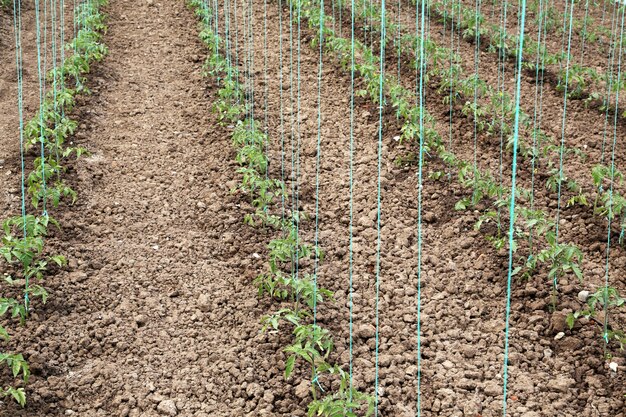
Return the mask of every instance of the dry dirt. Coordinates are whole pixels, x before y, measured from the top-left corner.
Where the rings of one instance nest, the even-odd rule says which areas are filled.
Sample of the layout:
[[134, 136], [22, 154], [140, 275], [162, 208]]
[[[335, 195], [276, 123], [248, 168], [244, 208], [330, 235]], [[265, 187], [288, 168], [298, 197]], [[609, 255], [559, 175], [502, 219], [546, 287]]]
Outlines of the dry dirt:
[[[229, 192], [238, 180], [228, 127], [220, 127], [210, 109], [216, 87], [201, 75], [206, 52], [198, 40], [196, 20], [183, 2], [113, 0], [107, 8], [110, 28], [105, 38], [111, 53], [89, 78], [93, 95], [82, 100], [76, 115], [81, 124], [75, 140], [93, 153], [72, 166], [67, 176], [80, 194], [76, 204], [53, 213], [63, 226], [50, 241], [50, 250], [68, 255], [70, 266], [45, 282], [51, 294], [48, 304], [37, 307], [25, 326], [14, 331], [13, 348], [25, 353], [33, 369], [26, 409], [3, 404], [0, 413], [9, 416], [304, 416], [308, 397], [296, 389], [302, 378], [282, 379], [286, 336], [259, 334], [261, 316], [278, 308], [276, 304], [257, 297], [252, 279], [265, 269], [266, 245], [273, 234], [245, 226], [242, 219], [249, 207], [245, 197]], [[501, 416], [505, 294], [507, 258], [490, 247], [483, 234], [472, 230], [477, 214], [452, 210], [465, 191], [455, 182], [425, 180], [423, 197], [422, 402], [424, 416]], [[564, 312], [578, 305], [573, 300], [582, 286], [566, 282], [556, 313], [549, 312], [549, 282], [540, 273], [533, 280], [513, 283], [508, 414], [512, 416], [624, 416], [624, 358], [618, 354], [619, 373], [608, 371], [597, 330], [591, 326], [571, 332], [565, 329]], [[382, 233], [380, 303], [380, 416], [415, 416], [416, 392], [416, 282], [417, 180], [414, 167], [402, 168], [393, 161], [408, 151], [395, 143], [396, 127], [392, 122], [385, 130], [382, 158]], [[264, 1], [254, 0], [254, 86], [257, 120], [267, 120], [273, 176], [281, 177], [281, 147], [285, 147], [285, 178], [299, 162], [299, 205], [306, 213], [315, 213], [318, 51], [308, 45], [313, 34], [303, 25], [299, 50], [297, 26], [289, 24], [289, 9], [267, 2], [267, 55], [264, 50]], [[336, 292], [336, 302], [321, 306], [318, 321], [332, 330], [337, 346], [335, 360], [348, 364], [348, 310], [349, 144], [350, 77], [329, 57], [324, 57], [321, 91], [322, 124], [319, 214], [320, 246], [328, 253], [319, 271], [319, 284]], [[378, 113], [371, 103], [359, 100], [355, 109], [354, 190], [354, 365], [356, 386], [372, 393], [374, 378], [375, 261]], [[571, 209], [564, 212], [564, 239], [578, 242], [585, 250], [584, 270], [591, 286], [601, 283], [606, 232], [604, 222], [591, 220], [589, 210]], [[17, 147], [2, 141], [3, 212], [17, 210]], [[2, 118], [15, 107], [12, 73], [0, 68], [0, 131], [15, 132], [14, 117]], [[596, 110], [573, 106], [572, 144], [582, 145], [590, 132], [600, 131]], [[471, 155], [470, 120], [459, 118], [455, 120], [455, 150], [465, 156]], [[244, 26], [247, 1], [231, 9], [240, 59], [245, 56]], [[626, 253], [618, 247], [610, 255], [615, 287], [625, 290]], [[11, 22], [0, 13], [0, 59], [10, 63]], [[497, 145], [480, 141], [480, 163], [487, 167], [499, 156]], [[558, 93], [548, 93], [547, 126], [558, 122]], [[448, 117], [433, 89], [428, 94], [441, 127], [447, 128]], [[315, 228], [312, 221], [302, 226], [303, 237], [312, 242]], [[463, 55], [473, 60], [471, 45], [463, 45]], [[485, 70], [498, 61], [484, 54]], [[433, 159], [426, 170], [444, 169]], [[554, 209], [547, 192], [541, 200]], [[292, 145], [301, 157], [292, 161]], [[284, 51], [278, 54], [281, 32]], [[24, 88], [36, 89], [33, 79]], [[398, 61], [390, 55], [388, 67]], [[523, 91], [535, 91], [529, 82]], [[296, 83], [299, 57], [300, 84]]]

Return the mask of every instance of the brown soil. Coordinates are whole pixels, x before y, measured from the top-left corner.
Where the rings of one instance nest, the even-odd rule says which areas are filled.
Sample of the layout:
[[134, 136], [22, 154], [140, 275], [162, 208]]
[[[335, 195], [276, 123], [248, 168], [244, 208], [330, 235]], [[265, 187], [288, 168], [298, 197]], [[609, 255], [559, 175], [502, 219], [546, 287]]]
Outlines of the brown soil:
[[[80, 130], [76, 139], [94, 154], [76, 163], [69, 175], [80, 194], [77, 204], [54, 213], [64, 227], [50, 242], [50, 250], [68, 255], [70, 268], [49, 279], [50, 302], [37, 307], [26, 326], [14, 332], [15, 350], [24, 351], [33, 369], [27, 408], [20, 410], [11, 404], [0, 407], [6, 416], [157, 416], [174, 403], [178, 416], [304, 416], [309, 397], [295, 388], [306, 375], [283, 379], [284, 348], [289, 336], [259, 334], [261, 316], [279, 307], [257, 296], [251, 280], [265, 269], [266, 245], [273, 234], [243, 225], [243, 215], [249, 208], [245, 197], [229, 192], [237, 180], [228, 127], [219, 127], [209, 106], [215, 98], [214, 86], [200, 76], [206, 52], [198, 41], [196, 21], [183, 2], [118, 0], [109, 5], [108, 58], [96, 68], [90, 81], [94, 94], [79, 105]], [[476, 213], [451, 209], [466, 192], [456, 182], [425, 180], [423, 191], [422, 388], [423, 416], [492, 416], [501, 415], [503, 338], [507, 258], [487, 244], [482, 233], [473, 231]], [[582, 285], [565, 282], [556, 314], [548, 311], [550, 283], [540, 273], [532, 281], [515, 281], [512, 299], [509, 410], [511, 416], [624, 416], [624, 359], [619, 355], [617, 376], [607, 368], [597, 330], [590, 325], [571, 332], [565, 329], [564, 313], [578, 306], [574, 300]], [[394, 124], [385, 128], [382, 159], [382, 238], [379, 310], [380, 328], [380, 416], [415, 416], [416, 392], [417, 179], [414, 168], [399, 168], [393, 161], [408, 150], [396, 145]], [[271, 139], [272, 176], [281, 177], [281, 145], [285, 152], [285, 178], [292, 173], [291, 145], [300, 150], [299, 205], [305, 213], [315, 214], [318, 50], [307, 45], [313, 34], [302, 25], [299, 96], [296, 83], [290, 85], [290, 64], [296, 81], [298, 27], [289, 25], [289, 11], [269, 1], [267, 13], [267, 56], [263, 48], [263, 0], [254, 0], [254, 86], [257, 120], [262, 120], [267, 100], [267, 129]], [[335, 360], [348, 364], [348, 217], [350, 77], [330, 58], [324, 57], [321, 92], [322, 125], [319, 214], [320, 246], [328, 253], [319, 271], [319, 285], [335, 290], [337, 302], [320, 305], [318, 320], [331, 330], [337, 345]], [[372, 394], [374, 379], [375, 272], [378, 111], [370, 103], [358, 100], [355, 112], [354, 189], [354, 365], [356, 385]], [[563, 239], [584, 245], [586, 287], [599, 285], [603, 272], [605, 225], [574, 209], [563, 213]], [[613, 285], [625, 291], [626, 253], [618, 247], [611, 254]], [[581, 147], [591, 124], [600, 130], [591, 110], [581, 108], [572, 143]], [[244, 58], [245, 2], [237, 3], [238, 54]], [[497, 145], [480, 142], [481, 165], [490, 166], [498, 154]], [[448, 118], [434, 90], [428, 94], [440, 127], [447, 128]], [[473, 129], [469, 119], [455, 119], [455, 139]], [[455, 140], [455, 153], [472, 155], [472, 139]], [[302, 225], [303, 237], [313, 242], [314, 221]], [[282, 16], [283, 70], [278, 50], [281, 12]], [[426, 171], [444, 169], [437, 160], [430, 160]], [[7, 157], [8, 168], [16, 172], [18, 159]], [[546, 192], [540, 203], [556, 209]], [[463, 55], [473, 59], [471, 46], [462, 45]], [[484, 55], [485, 69], [495, 65]], [[10, 156], [16, 148], [0, 148]], [[290, 28], [295, 43], [290, 51]], [[561, 330], [566, 337], [554, 340]]]

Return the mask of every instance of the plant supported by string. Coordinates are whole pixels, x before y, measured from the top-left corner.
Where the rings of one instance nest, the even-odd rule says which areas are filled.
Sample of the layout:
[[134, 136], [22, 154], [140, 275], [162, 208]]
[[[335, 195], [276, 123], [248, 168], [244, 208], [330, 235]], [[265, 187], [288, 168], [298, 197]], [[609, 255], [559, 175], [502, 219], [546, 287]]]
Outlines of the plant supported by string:
[[622, 309], [626, 303], [626, 299], [622, 298], [617, 289], [607, 286], [599, 289], [587, 298], [586, 302], [583, 308], [568, 315], [566, 320], [570, 330], [574, 327], [576, 321], [583, 317], [591, 320], [597, 324], [602, 331], [602, 337], [607, 344], [614, 342], [619, 346], [619, 349], [623, 351], [626, 345], [626, 333], [622, 330], [613, 328], [609, 322], [609, 318], [612, 312]]
[[[35, 299], [40, 299], [43, 304], [47, 301], [48, 293], [41, 284], [50, 263], [63, 267], [66, 263], [65, 257], [59, 255], [49, 256], [43, 255], [44, 243], [44, 238], [48, 233], [49, 224], [59, 225], [47, 216], [37, 216], [29, 215], [10, 218], [4, 221], [2, 227], [4, 234], [1, 241], [0, 254], [5, 264], [3, 296], [0, 300], [0, 317], [8, 314], [13, 319], [18, 319], [20, 324], [24, 324], [28, 316], [29, 307]], [[14, 379], [19, 379], [21, 384], [27, 384], [30, 372], [28, 365], [21, 354], [7, 353], [0, 353], [0, 363], [6, 363], [11, 370]], [[23, 407], [26, 402], [26, 395], [23, 387], [6, 386], [0, 389], [0, 396], [11, 397]], [[5, 327], [0, 326], [0, 339], [8, 341], [10, 337], [9, 332]]]
[[[364, 404], [368, 404], [368, 415], [373, 408], [374, 399], [348, 386], [348, 378], [338, 365], [331, 365], [327, 362], [333, 346], [329, 331], [314, 323], [306, 323], [317, 305], [332, 298], [332, 292], [317, 286], [316, 277], [300, 271], [301, 263], [307, 259], [314, 259], [316, 263], [323, 261], [323, 253], [317, 245], [309, 245], [299, 240], [298, 229], [305, 216], [297, 210], [279, 217], [270, 213], [277, 197], [286, 198], [286, 188], [284, 182], [270, 178], [268, 170], [268, 160], [263, 149], [268, 139], [257, 127], [258, 123], [246, 116], [247, 112], [242, 85], [237, 80], [238, 75], [225, 59], [219, 57], [218, 45], [222, 44], [219, 35], [211, 29], [212, 11], [202, 0], [192, 0], [188, 3], [202, 22], [201, 39], [212, 54], [207, 61], [205, 74], [215, 77], [220, 87], [213, 109], [222, 124], [231, 123], [236, 125], [232, 135], [233, 145], [237, 152], [236, 160], [240, 166], [241, 181], [237, 189], [250, 197], [255, 212], [246, 214], [244, 220], [247, 224], [269, 226], [280, 230], [281, 236], [269, 241], [269, 271], [254, 279], [260, 296], [267, 295], [278, 301], [291, 301], [293, 308], [283, 308], [262, 318], [262, 328], [263, 332], [278, 332], [285, 325], [293, 326], [294, 343], [284, 349], [289, 355], [285, 367], [285, 378], [291, 378], [296, 362], [309, 364], [314, 377], [311, 383], [312, 401], [309, 406], [309, 415], [324, 416], [350, 416]], [[318, 400], [322, 381], [336, 375], [340, 377], [340, 391], [332, 393], [329, 386], [327, 395]], [[336, 43], [336, 47], [345, 51], [346, 43]]]
[[[74, 51], [48, 72], [47, 79], [53, 87], [41, 100], [38, 111], [32, 119], [24, 124], [24, 143], [26, 150], [40, 150], [40, 156], [34, 159], [33, 168], [30, 173], [23, 172], [25, 180], [24, 210], [26, 197], [30, 196], [32, 205], [37, 209], [42, 209], [44, 214], [37, 216], [23, 212], [21, 216], [9, 217], [3, 221], [0, 248], [0, 257], [3, 261], [4, 273], [0, 301], [0, 316], [11, 316], [5, 323], [16, 319], [22, 324], [28, 319], [30, 310], [37, 305], [35, 301], [45, 303], [49, 294], [42, 283], [52, 266], [61, 267], [67, 264], [64, 256], [47, 254], [45, 240], [51, 226], [60, 227], [48, 214], [48, 209], [56, 207], [64, 197], [74, 202], [77, 194], [61, 178], [65, 171], [64, 160], [72, 156], [79, 157], [86, 153], [85, 149], [67, 142], [76, 130], [77, 123], [68, 117], [76, 103], [76, 95], [88, 93], [86, 85], [86, 75], [93, 63], [102, 60], [107, 53], [107, 49], [102, 40], [102, 34], [106, 31], [105, 16], [99, 9], [106, 4], [106, 0], [90, 0], [75, 11], [75, 19], [81, 23], [75, 37], [64, 49]], [[0, 363], [7, 364], [13, 378], [13, 383], [0, 387], [0, 397], [10, 397], [23, 407], [26, 403], [26, 392], [24, 386], [28, 381], [30, 372], [27, 362], [20, 353], [0, 353]], [[6, 341], [10, 338], [8, 329], [0, 326], [0, 339]]]
[[[592, 170], [592, 174], [593, 182], [596, 188], [596, 196], [593, 207], [594, 213], [601, 216], [614, 223], [622, 230], [626, 229], [626, 198], [616, 189], [623, 184], [624, 175], [618, 170], [612, 169], [604, 165], [598, 164]], [[623, 244], [623, 232], [619, 240]]]
[[[62, 255], [43, 256], [44, 240], [48, 233], [49, 225], [54, 225], [58, 227], [58, 223], [47, 215], [43, 216], [26, 215], [24, 218], [20, 216], [7, 219], [3, 224], [4, 235], [0, 249], [0, 253], [8, 265], [19, 267], [17, 272], [27, 283], [31, 279], [42, 280], [47, 267], [51, 262], [63, 267], [67, 262]], [[41, 296], [45, 303], [47, 293], [39, 286], [28, 286], [25, 292]], [[9, 283], [14, 281], [10, 275], [4, 278]]]

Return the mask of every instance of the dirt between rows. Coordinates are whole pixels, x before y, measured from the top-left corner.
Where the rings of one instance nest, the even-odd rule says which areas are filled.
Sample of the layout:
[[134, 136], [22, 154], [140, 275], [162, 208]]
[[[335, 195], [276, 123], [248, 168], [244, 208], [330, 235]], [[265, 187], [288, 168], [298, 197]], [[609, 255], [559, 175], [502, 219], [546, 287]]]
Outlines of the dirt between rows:
[[[247, 197], [229, 192], [238, 180], [228, 128], [219, 126], [209, 107], [215, 98], [215, 85], [201, 76], [205, 51], [198, 41], [196, 20], [183, 2], [118, 0], [108, 5], [109, 29], [105, 38], [111, 53], [89, 79], [94, 94], [82, 100], [76, 115], [82, 123], [75, 139], [93, 153], [75, 164], [67, 175], [79, 192], [79, 202], [54, 213], [63, 226], [50, 241], [49, 251], [67, 254], [70, 266], [45, 282], [52, 295], [46, 306], [37, 306], [26, 325], [13, 331], [12, 347], [25, 353], [33, 369], [26, 409], [3, 403], [0, 413], [13, 416], [304, 416], [309, 398], [307, 377], [299, 369], [289, 381], [283, 379], [285, 352], [290, 335], [260, 334], [260, 318], [281, 305], [258, 297], [251, 280], [266, 268], [267, 243], [275, 234], [243, 225], [243, 215], [250, 209]], [[455, 202], [467, 193], [456, 182], [425, 180], [423, 187], [422, 344], [422, 414], [426, 416], [496, 416], [502, 413], [502, 377], [507, 256], [492, 249], [482, 233], [473, 230], [476, 212], [452, 210]], [[564, 282], [557, 312], [549, 312], [549, 283], [543, 274], [513, 284], [511, 317], [508, 412], [513, 416], [624, 416], [624, 358], [617, 354], [618, 373], [608, 370], [597, 329], [591, 325], [567, 331], [564, 317], [582, 286], [574, 282]], [[299, 205], [305, 213], [315, 214], [319, 51], [308, 46], [313, 34], [303, 25], [300, 38], [287, 8], [268, 1], [266, 20], [263, 0], [252, 1], [255, 112], [270, 134], [271, 176], [292, 176], [292, 165], [299, 173]], [[379, 315], [380, 416], [415, 416], [417, 363], [417, 179], [414, 167], [400, 167], [393, 162], [411, 146], [397, 146], [397, 126], [389, 123], [384, 130], [381, 166], [382, 216]], [[349, 311], [348, 304], [350, 77], [325, 55], [322, 68], [318, 235], [326, 257], [319, 270], [319, 284], [334, 291], [336, 301], [319, 306], [318, 322], [331, 330], [337, 346], [333, 359], [346, 366], [349, 360]], [[354, 377], [356, 386], [373, 394], [375, 371], [376, 216], [378, 109], [362, 99], [356, 103], [354, 134]], [[572, 210], [564, 214], [563, 238], [582, 242], [587, 256], [583, 267], [592, 277], [584, 285], [597, 285], [603, 272], [601, 232], [585, 213]], [[246, 58], [245, 27], [248, 2], [231, 3], [231, 36], [237, 36], [237, 57]], [[620, 247], [610, 253], [615, 286], [625, 287], [620, 277], [626, 268], [626, 255]], [[303, 239], [314, 241], [314, 220], [302, 224]], [[472, 141], [457, 141], [454, 146], [462, 156], [471, 154]], [[497, 157], [497, 149], [480, 145], [483, 160]], [[469, 131], [471, 122], [459, 119], [454, 134]], [[444, 170], [439, 161], [429, 158], [426, 171]]]

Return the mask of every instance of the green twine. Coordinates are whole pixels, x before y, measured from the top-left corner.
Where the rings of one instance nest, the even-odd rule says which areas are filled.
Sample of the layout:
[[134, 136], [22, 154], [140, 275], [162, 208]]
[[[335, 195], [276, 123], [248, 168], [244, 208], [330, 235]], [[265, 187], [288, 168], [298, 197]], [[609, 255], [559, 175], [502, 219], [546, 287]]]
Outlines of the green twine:
[[[320, 0], [320, 7], [319, 43], [319, 56], [317, 88], [317, 138], [316, 161], [315, 199], [315, 229], [314, 246], [315, 250], [314, 271], [313, 280], [314, 278], [313, 301], [313, 324], [316, 325], [317, 315], [317, 287], [319, 260], [319, 183], [321, 155], [321, 88], [323, 69], [323, 46], [324, 40], [323, 36], [324, 32], [324, 0]], [[313, 363], [312, 375], [316, 377], [316, 370]]]
[[[613, 139], [611, 161], [611, 181], [609, 193], [609, 209], [608, 214], [607, 243], [606, 255], [605, 276], [605, 284], [603, 306], [604, 313], [603, 332], [603, 337], [605, 344], [605, 350], [606, 352], [608, 341], [608, 297], [609, 275], [609, 262], [612, 220], [613, 214], [612, 208], [613, 200], [613, 193], [615, 170], [615, 152], [617, 136], [617, 124], [619, 97], [619, 87], [616, 91], [615, 104], [616, 107], [614, 117]], [[621, 7], [622, 13], [620, 35], [620, 52], [618, 60], [618, 84], [619, 86], [621, 75], [621, 63], [623, 50], [621, 47], [623, 40], [624, 19], [625, 7]]]
[[423, 179], [422, 175], [423, 165], [424, 143], [424, 114], [425, 110], [424, 89], [424, 81], [426, 62], [426, 58], [424, 48], [424, 40], [425, 36], [424, 31], [425, 2], [421, 2], [420, 49], [420, 53], [419, 102], [420, 143], [419, 152], [418, 181], [418, 240], [417, 263], [417, 369], [417, 416], [421, 416], [421, 297], [422, 247], [422, 185]]
[[615, 12], [616, 5], [614, 3], [614, 9], [612, 17], [610, 45], [613, 44], [609, 48], [609, 55], [607, 64], [609, 77], [609, 82], [607, 83], [606, 96], [604, 103], [606, 108], [605, 113], [605, 119], [601, 152], [601, 163], [604, 164], [604, 158], [607, 128], [608, 126], [609, 106], [613, 83], [613, 76], [615, 52], [617, 46], [615, 43], [615, 38], [617, 31], [617, 15]]
[[319, 55], [317, 89], [317, 137], [316, 160], [315, 198], [315, 229], [314, 246], [315, 250], [314, 273], [314, 310], [313, 308], [314, 325], [316, 322], [317, 279], [319, 262], [319, 248], [318, 244], [319, 236], [319, 182], [321, 154], [321, 88], [323, 69], [323, 46], [324, 40], [323, 36], [324, 32], [324, 0], [320, 0], [320, 15], [319, 38]]
[[[500, 51], [498, 54], [499, 69], [498, 74], [498, 89], [500, 92], [502, 100], [500, 123], [500, 138], [499, 161], [499, 179], [501, 186], [503, 183], [503, 166], [504, 144], [504, 123], [505, 103], [503, 98], [505, 95], [505, 51]], [[508, 1], [505, 1], [502, 13], [501, 23], [502, 29], [500, 43], [503, 44], [507, 36], [506, 30], [507, 22]], [[498, 235], [500, 234], [501, 226], [501, 214], [502, 208], [498, 205], [497, 214], [497, 223]], [[495, 120], [495, 114], [494, 116], [494, 122]]]
[[[542, 146], [537, 142], [537, 132], [541, 129], [542, 121], [543, 96], [544, 88], [544, 67], [545, 63], [546, 49], [541, 53], [542, 34], [545, 43], [546, 29], [545, 20], [547, 17], [547, 13], [544, 9], [544, 5], [548, 3], [541, 0], [539, 5], [540, 9], [539, 23], [537, 43], [537, 52], [535, 64], [536, 65], [535, 78], [535, 96], [533, 122], [533, 153], [531, 161], [531, 183], [530, 208], [532, 211], [534, 207], [535, 191], [535, 177], [536, 161], [538, 154], [537, 148]], [[531, 226], [529, 229], [529, 258], [533, 256], [533, 239], [534, 231]], [[541, 80], [539, 83], [540, 54], [541, 56]], [[539, 99], [539, 105], [536, 104]]]
[[[39, 112], [40, 138], [40, 147], [41, 169], [42, 181], [43, 203], [43, 214], [46, 215], [46, 187], [45, 164], [45, 144], [44, 121], [43, 107], [45, 88], [45, 66], [42, 72], [41, 59], [41, 42], [40, 19], [40, 7], [39, 0], [35, 0], [36, 20], [36, 24], [37, 28], [36, 32], [37, 52], [38, 81], [39, 83]], [[29, 285], [28, 278], [26, 278], [26, 288]], [[45, 46], [45, 36], [44, 38], [44, 48]], [[44, 0], [44, 6], [46, 3]]]
[[475, 58], [474, 93], [474, 110], [473, 114], [474, 122], [474, 176], [476, 176], [477, 166], [477, 106], [478, 84], [478, 75], [480, 59], [479, 53], [480, 49], [480, 23], [479, 19], [481, 6], [481, 0], [476, 0], [475, 35], [476, 44], [475, 51]]
[[[280, 69], [279, 78], [279, 91], [280, 113], [279, 117], [280, 121], [280, 130], [281, 152], [281, 180], [284, 184], [285, 178], [285, 163], [284, 140], [285, 134], [284, 130], [283, 91], [283, 76], [284, 72], [283, 59], [283, 38], [282, 31], [283, 33], [282, 10], [282, 0], [279, 0], [278, 6], [279, 24], [279, 71]], [[281, 215], [283, 222], [285, 217], [285, 200], [284, 193], [281, 193]]]
[[[13, 10], [14, 32], [16, 51], [16, 66], [18, 94], [17, 95], [18, 108], [19, 128], [20, 157], [21, 171], [21, 212], [23, 223], [23, 234], [24, 240], [27, 236], [26, 227], [26, 205], [25, 174], [24, 124], [23, 109], [23, 56], [21, 40], [21, 30], [22, 26], [21, 9], [21, 2], [18, 0], [13, 0]], [[28, 294], [25, 294], [25, 301], [26, 309], [28, 306]]]
[[[567, 100], [569, 77], [569, 70], [571, 46], [572, 25], [573, 17], [574, 0], [572, 0], [570, 10], [570, 16], [569, 29], [567, 53], [565, 82], [564, 91], [564, 106], [561, 130], [561, 138], [559, 160], [559, 169], [558, 192], [557, 209], [555, 230], [555, 234], [557, 242], [559, 237], [559, 227], [561, 203], [562, 180], [563, 176], [563, 167], [564, 145], [565, 130], [566, 124]], [[557, 288], [557, 278], [555, 274], [554, 281], [554, 288]]]
[[586, 0], [585, 7], [585, 15], [583, 21], [582, 42], [580, 60], [580, 65], [582, 66], [584, 62], [584, 56], [586, 37], [587, 27], [587, 23], [589, 8], [589, 0]]
[[[235, 68], [238, 69], [240, 61], [239, 58], [239, 50], [238, 46], [239, 42], [238, 37], [239, 30], [238, 30], [237, 7], [237, 0], [234, 0], [233, 3], [234, 28], [234, 35], [235, 43], [234, 47], [235, 55]], [[238, 75], [237, 77], [234, 77], [235, 84], [237, 89], [241, 88], [240, 87], [240, 83]], [[240, 104], [240, 97], [238, 93], [237, 98], [237, 104]]]
[[382, 140], [383, 122], [382, 118], [384, 103], [383, 98], [385, 59], [386, 25], [386, 13], [385, 0], [381, 0], [381, 10], [380, 53], [379, 97], [379, 118], [378, 141], [378, 160], [377, 183], [377, 237], [376, 260], [376, 285], [375, 308], [375, 411], [375, 416], [378, 417], [379, 391], [379, 297], [380, 293], [381, 241], [381, 181], [382, 159]]
[[[268, 97], [269, 93], [268, 78], [267, 70], [268, 66], [268, 62], [267, 57], [268, 57], [267, 48], [267, 0], [264, 0], [264, 35], [263, 39], [264, 55], [264, 65], [263, 69], [264, 77], [264, 132], [266, 136], [265, 145], [265, 156], [269, 161], [268, 119]], [[266, 170], [266, 180], [269, 175], [269, 170]]]
[[[294, 71], [293, 44], [293, 17], [294, 13], [293, 8], [293, 2], [289, 1], [289, 74], [290, 110], [290, 135], [291, 155], [290, 159], [291, 163], [290, 184], [291, 183], [292, 226], [295, 230], [297, 221], [294, 215], [295, 211], [295, 157], [295, 130], [294, 93], [294, 84], [293, 75]], [[295, 273], [295, 269], [299, 253], [298, 252], [298, 244], [296, 243], [296, 253], [294, 253], [292, 261], [292, 273]], [[298, 236], [296, 236], [296, 241], [298, 241]]]
[[507, 393], [508, 371], [509, 349], [510, 314], [511, 304], [511, 287], [513, 267], [513, 256], [514, 236], [516, 180], [517, 160], [519, 128], [520, 110], [521, 82], [522, 56], [524, 40], [524, 34], [526, 11], [526, 0], [521, 0], [522, 4], [522, 8], [520, 20], [518, 56], [517, 66], [516, 81], [515, 112], [513, 142], [512, 176], [511, 195], [509, 225], [509, 252], [507, 282], [506, 310], [505, 323], [505, 341], [504, 354], [503, 377], [503, 417], [506, 417], [507, 405]]
[[[296, 162], [295, 185], [295, 202], [294, 213], [298, 214], [298, 220], [296, 223], [296, 259], [299, 259], [299, 252], [300, 248], [299, 241], [299, 232], [300, 220], [299, 213], [300, 167], [301, 135], [301, 2], [298, 0], [297, 19], [298, 26], [297, 39], [297, 120], [296, 133], [297, 141]], [[296, 279], [299, 279], [299, 263], [296, 263]]]
[[355, 0], [351, 0], [351, 78], [350, 101], [350, 150], [349, 161], [350, 165], [349, 172], [349, 298], [349, 382], [350, 386], [349, 393], [349, 401], [352, 401], [353, 381], [353, 226], [354, 176], [353, 172], [354, 166], [354, 91], [355, 69], [355, 16], [354, 12], [355, 6]]
[[254, 59], [254, 32], [253, 28], [254, 20], [254, 10], [252, 4], [252, 0], [248, 0], [248, 5], [247, 21], [248, 29], [247, 37], [248, 47], [248, 63], [247, 68], [248, 90], [247, 92], [249, 105], [250, 124], [250, 128], [254, 129], [255, 122], [254, 117], [254, 70], [255, 66]]

